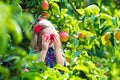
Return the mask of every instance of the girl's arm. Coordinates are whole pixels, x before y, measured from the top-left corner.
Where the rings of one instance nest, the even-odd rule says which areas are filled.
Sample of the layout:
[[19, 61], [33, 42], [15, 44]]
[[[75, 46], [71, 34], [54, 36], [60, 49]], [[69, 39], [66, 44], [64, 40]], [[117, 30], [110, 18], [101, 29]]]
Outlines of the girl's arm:
[[54, 43], [56, 56], [56, 60], [57, 64], [62, 64], [60, 65], [64, 66], [64, 60], [63, 53], [61, 53], [61, 43], [59, 37], [59, 35], [56, 35], [54, 38]]
[[61, 53], [61, 47], [60, 49], [56, 49], [55, 51], [56, 55], [56, 58], [57, 64], [62, 64], [60, 65], [64, 66], [64, 58], [62, 54], [64, 53]]
[[41, 50], [41, 61], [43, 61], [44, 63], [45, 59], [47, 52], [46, 50]]
[[42, 52], [41, 57], [41, 61], [43, 61], [44, 63], [46, 55], [49, 47], [50, 39], [45, 40], [47, 39], [43, 36], [42, 37], [42, 47], [41, 54]]

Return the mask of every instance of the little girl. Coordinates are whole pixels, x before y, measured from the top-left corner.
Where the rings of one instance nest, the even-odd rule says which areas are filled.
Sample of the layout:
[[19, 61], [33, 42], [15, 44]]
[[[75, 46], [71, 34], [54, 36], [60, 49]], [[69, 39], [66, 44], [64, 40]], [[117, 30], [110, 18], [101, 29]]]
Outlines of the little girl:
[[34, 37], [32, 42], [32, 46], [33, 52], [29, 54], [36, 53], [37, 53], [41, 55], [41, 56], [40, 60], [44, 62], [45, 62], [45, 64], [51, 68], [52, 68], [57, 64], [59, 64], [63, 66], [65, 65], [65, 61], [63, 56], [63, 52], [62, 52], [60, 39], [59, 35], [50, 21], [44, 19], [44, 20], [39, 21], [34, 27]]

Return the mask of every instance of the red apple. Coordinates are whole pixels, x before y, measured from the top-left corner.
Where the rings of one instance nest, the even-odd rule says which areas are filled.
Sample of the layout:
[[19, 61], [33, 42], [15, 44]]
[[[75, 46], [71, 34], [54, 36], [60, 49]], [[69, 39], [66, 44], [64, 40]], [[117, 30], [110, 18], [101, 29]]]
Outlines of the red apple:
[[42, 4], [42, 9], [44, 10], [48, 10], [49, 8], [49, 3], [47, 1], [43, 1]]
[[50, 39], [50, 34], [45, 34], [42, 36], [46, 38], [46, 40]]
[[78, 38], [82, 38], [83, 36], [82, 32], [80, 32], [78, 36], [80, 37]]
[[69, 34], [63, 31], [59, 33], [61, 42], [67, 42], [69, 37]]
[[110, 37], [110, 32], [106, 32], [108, 33], [105, 33], [105, 41], [109, 41]]
[[51, 34], [50, 37], [51, 40], [53, 40], [55, 35], [53, 34]]
[[117, 31], [115, 34], [115, 36], [116, 40], [120, 41], [120, 31]]
[[44, 11], [43, 13], [42, 11], [42, 16], [46, 18], [50, 18], [48, 17], [50, 16], [48, 12]]
[[66, 60], [69, 64], [71, 62], [70, 58], [66, 57]]

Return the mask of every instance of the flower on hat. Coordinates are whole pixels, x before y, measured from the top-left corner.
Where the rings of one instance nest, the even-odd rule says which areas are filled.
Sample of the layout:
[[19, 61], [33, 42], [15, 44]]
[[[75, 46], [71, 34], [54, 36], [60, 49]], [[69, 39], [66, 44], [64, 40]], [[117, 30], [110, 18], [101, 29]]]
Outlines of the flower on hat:
[[43, 28], [43, 26], [37, 24], [37, 25], [34, 26], [34, 32], [37, 34], [39, 34]]

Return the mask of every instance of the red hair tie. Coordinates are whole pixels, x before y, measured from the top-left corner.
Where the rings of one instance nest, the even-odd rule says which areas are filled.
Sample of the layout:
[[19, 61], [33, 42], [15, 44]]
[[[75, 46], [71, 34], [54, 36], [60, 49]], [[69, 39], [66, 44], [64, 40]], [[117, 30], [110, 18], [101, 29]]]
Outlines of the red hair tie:
[[34, 26], [34, 32], [37, 34], [39, 34], [43, 28], [44, 27], [38, 24]]

